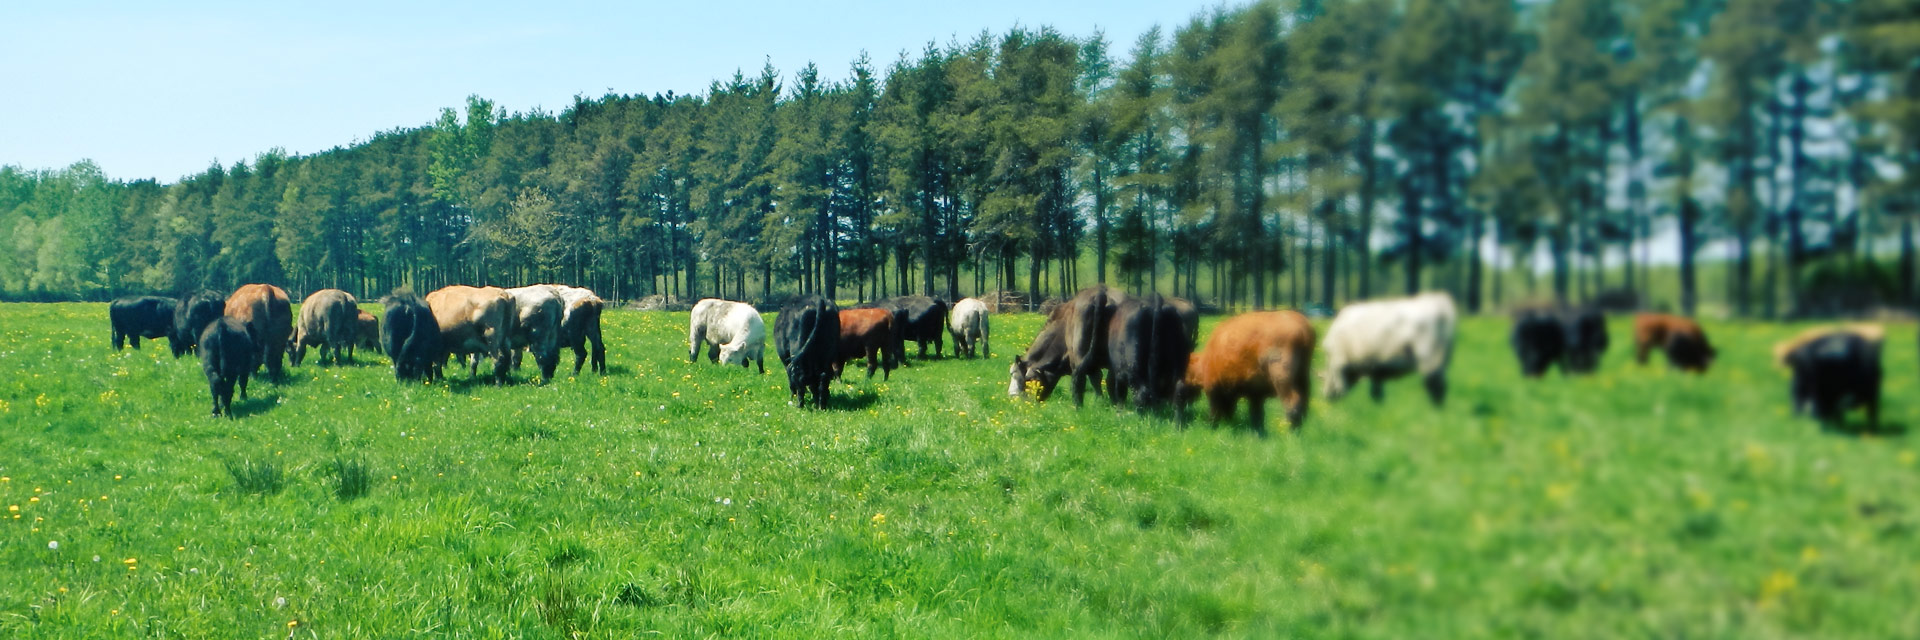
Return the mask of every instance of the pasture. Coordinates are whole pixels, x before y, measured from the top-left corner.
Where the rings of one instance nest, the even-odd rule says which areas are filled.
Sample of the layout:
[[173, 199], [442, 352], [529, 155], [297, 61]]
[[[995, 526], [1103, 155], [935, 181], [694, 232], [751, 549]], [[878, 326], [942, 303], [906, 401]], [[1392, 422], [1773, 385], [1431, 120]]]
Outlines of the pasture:
[[1464, 319], [1446, 408], [1433, 411], [1414, 379], [1391, 383], [1380, 406], [1359, 393], [1331, 406], [1316, 394], [1303, 431], [1288, 435], [1272, 406], [1273, 438], [1115, 411], [1096, 396], [1077, 412], [1062, 394], [1045, 405], [1007, 399], [1007, 362], [1038, 330], [1039, 315], [995, 317], [992, 359], [915, 362], [885, 383], [849, 373], [826, 413], [789, 408], [784, 375], [687, 362], [686, 314], [611, 312], [605, 317], [611, 375], [570, 375], [571, 354], [550, 386], [531, 385], [532, 363], [506, 388], [468, 382], [464, 369], [433, 385], [395, 383], [384, 356], [362, 353], [356, 366], [298, 366], [281, 383], [256, 381], [236, 420], [213, 419], [197, 359], [174, 360], [157, 342], [114, 354], [102, 304], [0, 304], [0, 637], [709, 637], [1742, 637], [1916, 637], [1920, 621], [1920, 470], [1910, 429], [1920, 428], [1915, 327], [1890, 326], [1883, 436], [1831, 432], [1788, 414], [1786, 373], [1771, 366], [1769, 346], [1797, 326], [1709, 322], [1721, 358], [1705, 378], [1634, 366], [1624, 318], [1596, 376], [1521, 382], [1501, 316]]

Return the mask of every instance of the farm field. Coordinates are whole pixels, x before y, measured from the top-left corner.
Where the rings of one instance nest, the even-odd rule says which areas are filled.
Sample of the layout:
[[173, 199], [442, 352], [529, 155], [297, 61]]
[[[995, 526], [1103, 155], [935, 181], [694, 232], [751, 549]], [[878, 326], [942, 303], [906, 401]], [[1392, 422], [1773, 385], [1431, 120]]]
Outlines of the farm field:
[[1316, 395], [1302, 432], [1287, 434], [1272, 406], [1274, 437], [1117, 411], [1095, 395], [1077, 412], [1062, 394], [1046, 405], [1007, 399], [1007, 363], [1039, 329], [1040, 315], [996, 316], [992, 359], [916, 361], [889, 382], [850, 373], [827, 413], [792, 409], [770, 345], [768, 374], [687, 361], [686, 313], [609, 312], [606, 322], [611, 375], [569, 377], [570, 351], [552, 384], [478, 385], [450, 367], [448, 384], [396, 384], [383, 356], [362, 353], [357, 365], [317, 366], [313, 355], [280, 383], [256, 381], [236, 420], [214, 419], [197, 359], [173, 359], [158, 342], [114, 354], [103, 304], [0, 304], [0, 637], [638, 637], [1362, 637], [1367, 638], [1920, 637], [1920, 482], [1915, 326], [1889, 326], [1883, 435], [1828, 431], [1788, 413], [1786, 373], [1773, 367], [1769, 347], [1799, 326], [1708, 322], [1720, 359], [1704, 378], [1633, 364], [1626, 320], [1616, 318], [1602, 370], [1592, 377], [1521, 381], [1499, 316], [1464, 320], [1446, 408], [1432, 410], [1415, 380], [1392, 383], [1378, 406], [1359, 393], [1333, 405]]

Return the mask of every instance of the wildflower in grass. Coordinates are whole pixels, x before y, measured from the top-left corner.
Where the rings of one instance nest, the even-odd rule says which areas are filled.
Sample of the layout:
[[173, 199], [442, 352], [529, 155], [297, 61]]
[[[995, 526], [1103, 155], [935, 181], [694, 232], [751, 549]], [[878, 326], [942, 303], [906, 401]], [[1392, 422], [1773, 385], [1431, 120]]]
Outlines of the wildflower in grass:
[[1789, 594], [1797, 588], [1797, 579], [1792, 575], [1782, 570], [1774, 570], [1762, 583], [1759, 595], [1759, 605], [1763, 608], [1770, 607], [1780, 598]]
[[886, 516], [882, 513], [876, 513], [870, 520], [873, 525], [884, 525], [886, 522]]
[[56, 541], [48, 541], [48, 549], [57, 551], [59, 548], [59, 543]]

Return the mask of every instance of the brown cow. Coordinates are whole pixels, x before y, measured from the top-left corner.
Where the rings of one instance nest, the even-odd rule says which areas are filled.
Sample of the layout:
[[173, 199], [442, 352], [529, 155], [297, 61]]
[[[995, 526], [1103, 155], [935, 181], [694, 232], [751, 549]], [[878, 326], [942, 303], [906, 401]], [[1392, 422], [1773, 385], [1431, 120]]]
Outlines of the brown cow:
[[1017, 355], [1010, 369], [1010, 390], [1024, 390], [1027, 381], [1037, 381], [1041, 386], [1041, 400], [1050, 394], [1060, 375], [1071, 375], [1073, 384], [1072, 395], [1075, 406], [1081, 406], [1090, 379], [1097, 387], [1102, 371], [1108, 368], [1108, 325], [1118, 305], [1126, 300], [1126, 295], [1103, 284], [1087, 288], [1053, 310], [1042, 333], [1057, 324], [1064, 347], [1056, 352], [1051, 344], [1036, 340], [1024, 357]]
[[277, 377], [283, 373], [283, 358], [294, 325], [289, 297], [283, 289], [269, 284], [248, 284], [240, 287], [227, 297], [224, 314], [240, 322], [248, 332], [256, 351], [254, 367], [264, 364], [268, 373]]
[[890, 379], [890, 373], [898, 357], [890, 357], [888, 353], [896, 348], [894, 313], [888, 309], [870, 308], [866, 309], [848, 309], [839, 311], [839, 335], [838, 350], [833, 366], [833, 373], [836, 378], [844, 377], [844, 363], [863, 357], [867, 359], [867, 373], [869, 380], [876, 370], [884, 370], [883, 380]]
[[326, 359], [330, 352], [335, 365], [341, 362], [343, 351], [351, 348], [357, 333], [358, 301], [350, 294], [337, 289], [321, 289], [311, 294], [302, 302], [293, 338], [288, 345], [290, 364], [296, 367], [303, 362], [308, 347], [315, 347], [319, 349], [318, 359]]
[[379, 325], [378, 319], [372, 314], [363, 310], [359, 310], [356, 319], [356, 333], [357, 339], [354, 344], [349, 346], [349, 355], [351, 358], [354, 345], [377, 353], [381, 353]]
[[477, 376], [480, 357], [494, 358], [495, 384], [505, 384], [513, 359], [509, 338], [518, 316], [517, 306], [513, 297], [501, 288], [454, 285], [434, 291], [425, 297], [441, 332], [442, 344], [447, 355], [470, 357], [470, 376]]
[[1650, 352], [1655, 349], [1661, 349], [1665, 352], [1670, 366], [1683, 371], [1705, 373], [1716, 354], [1699, 324], [1690, 318], [1665, 314], [1645, 313], [1634, 316], [1633, 327], [1637, 362], [1641, 365], [1647, 364]]
[[1214, 423], [1231, 417], [1240, 398], [1248, 399], [1252, 425], [1257, 434], [1266, 435], [1264, 404], [1268, 397], [1278, 397], [1285, 408], [1288, 422], [1295, 431], [1300, 427], [1309, 401], [1311, 360], [1316, 340], [1315, 331], [1303, 314], [1293, 311], [1245, 313], [1223, 321], [1216, 327], [1204, 348], [1192, 356], [1184, 379], [1175, 391], [1177, 421], [1184, 425], [1187, 406], [1203, 392], [1207, 395]]

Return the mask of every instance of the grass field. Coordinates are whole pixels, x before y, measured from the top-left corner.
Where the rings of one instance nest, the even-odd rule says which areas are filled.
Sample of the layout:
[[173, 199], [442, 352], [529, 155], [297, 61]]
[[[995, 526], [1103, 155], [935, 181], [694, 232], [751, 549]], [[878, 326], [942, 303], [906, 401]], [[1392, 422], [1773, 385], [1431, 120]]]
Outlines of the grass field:
[[784, 376], [686, 362], [685, 314], [618, 312], [607, 316], [611, 376], [559, 377], [550, 385], [397, 384], [377, 354], [352, 367], [300, 366], [281, 384], [256, 384], [239, 420], [212, 419], [197, 359], [173, 360], [163, 348], [111, 352], [103, 304], [3, 305], [0, 309], [0, 637], [771, 637], [1364, 637], [1369, 638], [1920, 637], [1920, 473], [1909, 428], [1920, 425], [1914, 327], [1891, 328], [1885, 436], [1832, 433], [1787, 414], [1785, 373], [1770, 367], [1768, 346], [1795, 326], [1709, 324], [1722, 358], [1704, 379], [1632, 364], [1619, 323], [1602, 371], [1593, 377], [1520, 382], [1500, 317], [1465, 321], [1445, 410], [1431, 410], [1414, 380], [1392, 384], [1381, 406], [1360, 395], [1331, 406], [1316, 397], [1303, 432], [1258, 439], [1244, 429], [1176, 429], [1169, 419], [1118, 412], [1092, 396], [1084, 409], [1006, 399], [1006, 360], [1038, 330], [1039, 316], [997, 317], [994, 359], [921, 362], [893, 378], [835, 385], [837, 410], [813, 413], [787, 407]]

